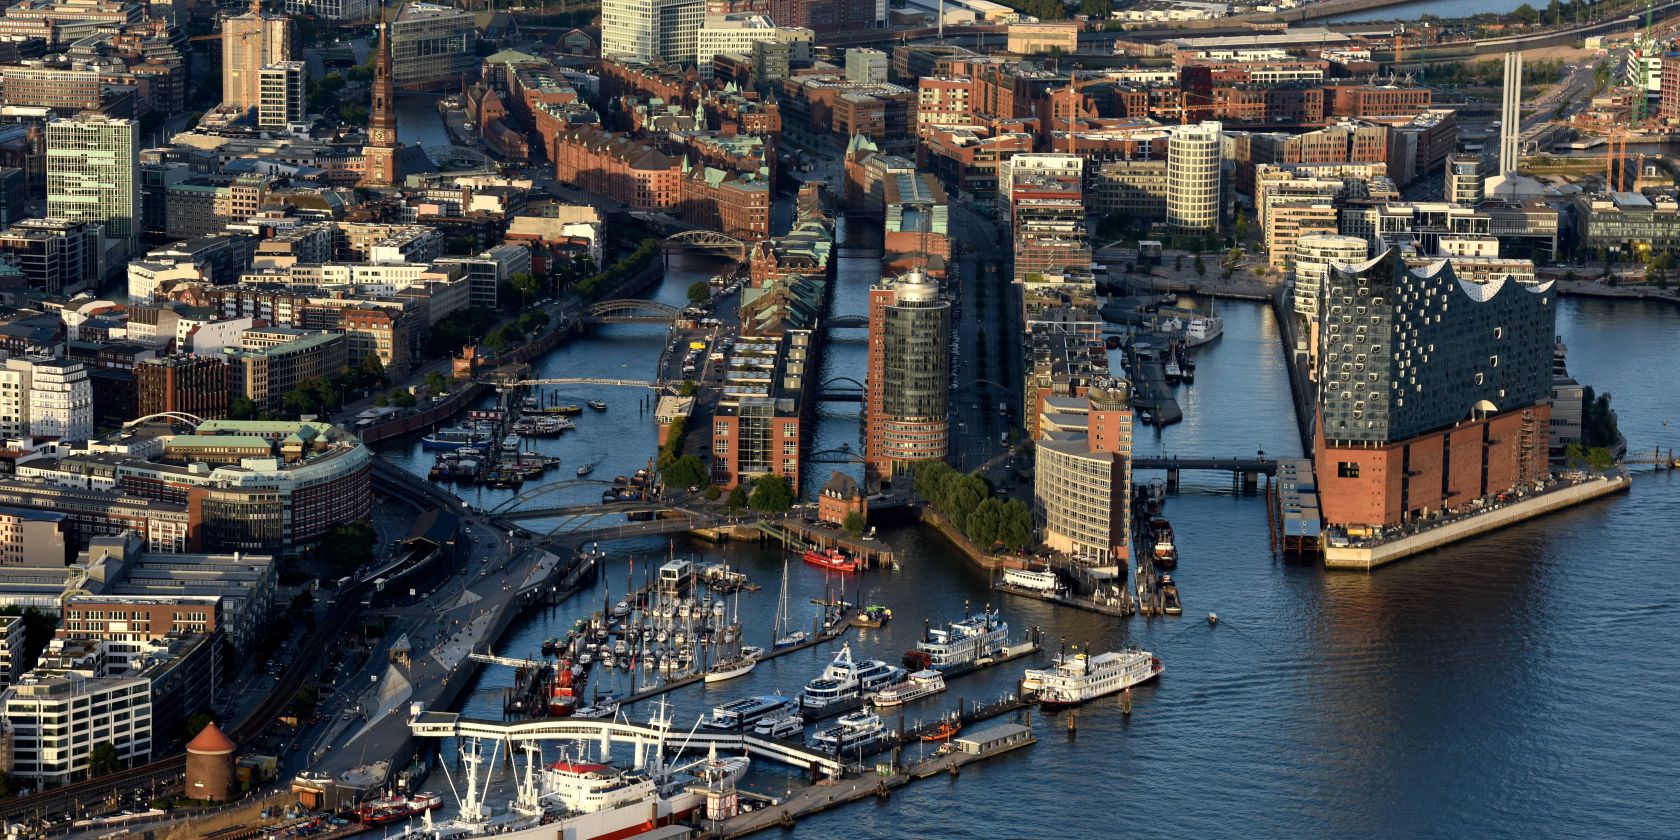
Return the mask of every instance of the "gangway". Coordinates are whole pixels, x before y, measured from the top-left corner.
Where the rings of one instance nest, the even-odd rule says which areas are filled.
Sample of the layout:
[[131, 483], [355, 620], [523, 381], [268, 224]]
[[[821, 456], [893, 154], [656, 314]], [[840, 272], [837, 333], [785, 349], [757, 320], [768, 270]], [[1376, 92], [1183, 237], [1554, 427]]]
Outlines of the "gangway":
[[623, 720], [554, 718], [507, 722], [467, 718], [455, 712], [422, 711], [410, 719], [410, 730], [414, 737], [491, 739], [508, 744], [517, 751], [520, 741], [592, 741], [603, 744], [626, 744], [642, 748], [659, 743], [664, 737], [667, 750], [694, 749], [704, 752], [715, 746], [720, 751], [741, 752], [808, 770], [813, 768], [831, 774], [839, 774], [844, 766], [838, 759], [796, 743], [761, 737], [751, 733], [703, 731], [684, 733], [661, 727], [631, 723]]

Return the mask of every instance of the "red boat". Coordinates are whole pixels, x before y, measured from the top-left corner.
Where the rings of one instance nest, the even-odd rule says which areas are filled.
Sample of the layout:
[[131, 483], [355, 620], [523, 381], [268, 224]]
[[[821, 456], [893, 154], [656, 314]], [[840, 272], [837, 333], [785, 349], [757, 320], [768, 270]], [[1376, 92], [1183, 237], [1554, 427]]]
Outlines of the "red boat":
[[802, 556], [805, 563], [830, 570], [849, 573], [860, 571], [863, 566], [860, 559], [848, 557], [836, 549], [831, 548], [822, 550], [811, 549], [804, 552]]
[[573, 675], [568, 663], [563, 662], [557, 670], [557, 674], [549, 703], [549, 715], [555, 717], [566, 717], [572, 714], [576, 706], [576, 694], [573, 682]]

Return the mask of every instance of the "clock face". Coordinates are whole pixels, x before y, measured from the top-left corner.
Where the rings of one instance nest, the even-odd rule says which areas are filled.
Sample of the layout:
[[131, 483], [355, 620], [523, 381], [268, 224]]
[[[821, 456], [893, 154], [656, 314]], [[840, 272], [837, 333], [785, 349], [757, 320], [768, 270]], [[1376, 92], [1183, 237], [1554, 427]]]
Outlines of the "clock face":
[[385, 138], [383, 130], [375, 129], [370, 132], [370, 138], [376, 142], [383, 142]]

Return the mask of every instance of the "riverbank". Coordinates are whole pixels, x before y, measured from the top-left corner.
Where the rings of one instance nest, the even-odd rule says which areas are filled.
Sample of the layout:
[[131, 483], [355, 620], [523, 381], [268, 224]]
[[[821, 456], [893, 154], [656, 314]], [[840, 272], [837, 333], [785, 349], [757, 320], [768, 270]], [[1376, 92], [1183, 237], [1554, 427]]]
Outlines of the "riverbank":
[[1680, 292], [1646, 286], [1610, 286], [1595, 280], [1557, 280], [1557, 287], [1560, 295], [1613, 300], [1654, 300], [1680, 304]]
[[1324, 563], [1326, 568], [1367, 570], [1557, 511], [1629, 490], [1631, 479], [1625, 472], [1614, 476], [1604, 476], [1513, 502], [1407, 536], [1370, 546], [1326, 546]]

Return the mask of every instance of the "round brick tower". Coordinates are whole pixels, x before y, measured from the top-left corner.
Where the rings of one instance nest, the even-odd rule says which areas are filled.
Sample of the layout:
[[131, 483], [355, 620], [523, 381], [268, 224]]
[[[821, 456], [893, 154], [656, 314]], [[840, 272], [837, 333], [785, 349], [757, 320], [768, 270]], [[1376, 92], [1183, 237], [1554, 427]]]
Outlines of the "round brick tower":
[[235, 756], [236, 745], [211, 722], [186, 746], [187, 754], [185, 765], [185, 794], [190, 799], [213, 801], [228, 801], [236, 791]]

